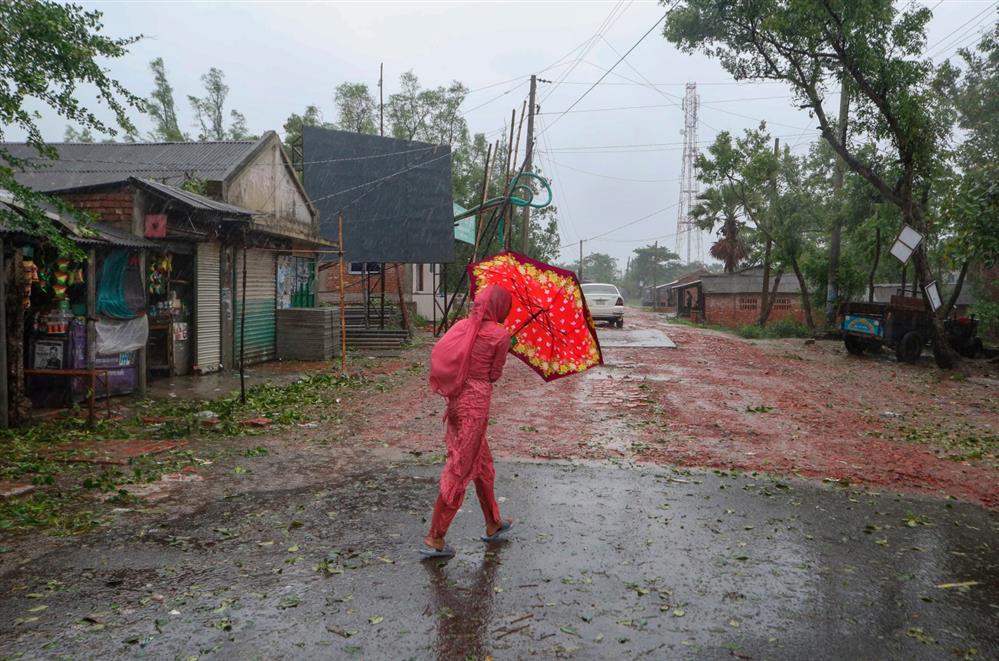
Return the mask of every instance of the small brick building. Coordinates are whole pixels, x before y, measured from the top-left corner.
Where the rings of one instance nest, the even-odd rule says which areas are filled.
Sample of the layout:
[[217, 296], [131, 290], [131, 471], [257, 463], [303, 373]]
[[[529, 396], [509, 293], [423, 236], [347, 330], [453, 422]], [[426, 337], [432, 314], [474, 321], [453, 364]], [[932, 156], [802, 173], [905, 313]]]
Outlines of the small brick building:
[[[761, 313], [763, 278], [763, 268], [751, 268], [731, 274], [702, 273], [699, 279], [673, 285], [672, 292], [678, 315], [695, 321], [730, 327], [735, 327], [756, 323]], [[785, 273], [780, 281], [769, 318], [770, 322], [787, 319], [803, 323], [804, 315], [801, 303], [801, 294], [796, 278]], [[771, 277], [770, 288], [772, 292], [773, 281]]]

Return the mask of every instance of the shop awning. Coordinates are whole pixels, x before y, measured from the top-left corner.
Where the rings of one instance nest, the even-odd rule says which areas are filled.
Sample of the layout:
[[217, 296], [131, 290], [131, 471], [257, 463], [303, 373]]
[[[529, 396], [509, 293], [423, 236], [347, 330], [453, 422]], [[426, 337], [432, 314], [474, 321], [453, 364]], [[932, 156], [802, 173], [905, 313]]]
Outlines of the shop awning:
[[195, 212], [221, 215], [223, 219], [249, 221], [257, 212], [233, 205], [176, 187], [151, 180], [131, 176], [127, 182], [141, 189], [164, 198], [174, 201]]

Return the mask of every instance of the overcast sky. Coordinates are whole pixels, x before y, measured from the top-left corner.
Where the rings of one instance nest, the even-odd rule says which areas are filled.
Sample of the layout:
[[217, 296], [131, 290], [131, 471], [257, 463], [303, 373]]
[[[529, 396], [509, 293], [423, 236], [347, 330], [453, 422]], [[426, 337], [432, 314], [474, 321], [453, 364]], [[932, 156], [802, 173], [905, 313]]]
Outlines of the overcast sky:
[[[526, 97], [531, 72], [556, 82], [540, 84], [539, 164], [551, 179], [561, 218], [562, 244], [570, 244], [608, 233], [583, 244], [586, 251], [606, 252], [624, 262], [634, 248], [656, 240], [672, 248], [675, 243], [683, 119], [679, 103], [686, 82], [696, 82], [701, 101], [697, 141], [706, 145], [719, 130], [739, 131], [767, 120], [773, 135], [802, 152], [816, 136], [815, 122], [793, 107], [787, 89], [779, 84], [735, 84], [715, 60], [683, 54], [665, 41], [658, 27], [596, 88], [568, 114], [559, 116], [665, 13], [659, 3], [628, 0], [600, 2], [447, 3], [443, 2], [274, 3], [240, 2], [84, 2], [85, 6], [103, 11], [107, 34], [116, 36], [146, 35], [127, 56], [110, 64], [112, 74], [134, 93], [147, 96], [153, 87], [147, 63], [158, 55], [164, 59], [184, 129], [197, 134], [186, 94], [201, 95], [200, 76], [213, 66], [223, 69], [230, 88], [229, 107], [245, 113], [251, 132], [279, 131], [288, 115], [314, 103], [333, 121], [332, 91], [341, 81], [364, 81], [376, 92], [379, 62], [385, 63], [386, 95], [396, 90], [398, 75], [412, 68], [426, 88], [459, 80], [472, 90], [463, 108], [471, 130], [495, 136]], [[935, 14], [929, 28], [927, 53], [943, 60], [996, 20], [995, 0], [929, 0]], [[41, 123], [47, 140], [62, 140], [66, 122], [46, 115]], [[567, 261], [579, 253], [574, 244], [562, 253]], [[151, 128], [147, 118], [137, 118], [142, 131]], [[704, 236], [702, 255], [711, 238]]]

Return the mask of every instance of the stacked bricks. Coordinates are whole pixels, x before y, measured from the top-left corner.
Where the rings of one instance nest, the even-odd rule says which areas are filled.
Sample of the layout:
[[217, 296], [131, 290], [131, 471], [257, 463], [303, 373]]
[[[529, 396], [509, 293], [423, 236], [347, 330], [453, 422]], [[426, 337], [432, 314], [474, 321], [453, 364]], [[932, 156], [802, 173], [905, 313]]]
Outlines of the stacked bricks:
[[109, 224], [119, 229], [130, 231], [132, 223], [134, 196], [131, 186], [123, 186], [119, 188], [99, 191], [67, 193], [60, 195], [65, 202], [81, 210], [95, 215], [98, 221]]

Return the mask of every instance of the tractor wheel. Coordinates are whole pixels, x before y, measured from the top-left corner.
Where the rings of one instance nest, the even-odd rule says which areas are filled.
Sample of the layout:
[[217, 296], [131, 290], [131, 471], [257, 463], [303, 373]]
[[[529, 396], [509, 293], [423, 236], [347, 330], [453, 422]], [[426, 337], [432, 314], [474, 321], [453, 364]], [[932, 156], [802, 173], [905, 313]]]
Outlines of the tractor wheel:
[[844, 343], [847, 350], [850, 354], [858, 356], [862, 355], [866, 348], [866, 342], [852, 335], [846, 335], [844, 339]]
[[918, 332], [914, 331], [910, 331], [904, 335], [896, 348], [896, 355], [899, 361], [915, 364], [917, 363], [922, 352], [924, 341]]

